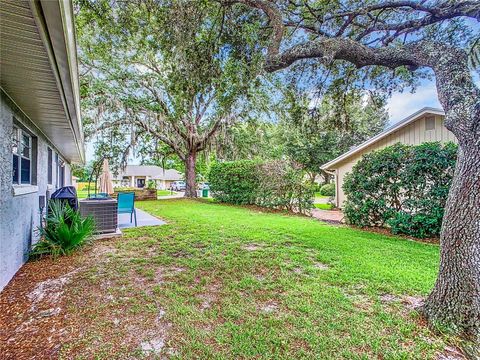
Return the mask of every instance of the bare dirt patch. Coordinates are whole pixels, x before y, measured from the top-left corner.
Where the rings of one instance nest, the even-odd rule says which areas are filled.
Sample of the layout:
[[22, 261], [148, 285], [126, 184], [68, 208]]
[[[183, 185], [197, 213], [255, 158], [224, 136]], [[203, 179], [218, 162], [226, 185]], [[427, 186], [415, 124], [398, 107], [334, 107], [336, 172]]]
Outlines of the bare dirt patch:
[[53, 279], [48, 279], [37, 284], [33, 290], [29, 293], [27, 295], [28, 300], [31, 302], [30, 311], [31, 312], [35, 311], [39, 306], [56, 306], [58, 303], [64, 291], [64, 286], [71, 282], [73, 276], [82, 269], [78, 268], [57, 278]]
[[436, 360], [465, 360], [468, 358], [460, 352], [457, 348], [449, 346], [447, 346], [442, 353], [438, 354], [437, 355], [435, 359]]
[[64, 293], [69, 283], [74, 279], [75, 274], [80, 271], [79, 262], [81, 255], [69, 257], [64, 257], [54, 261], [48, 257], [35, 261], [29, 262], [23, 266], [9, 284], [0, 294], [0, 354], [2, 359], [18, 359], [47, 358], [56, 357], [63, 339], [75, 333], [75, 329], [65, 325], [66, 310], [66, 303]]
[[402, 296], [397, 296], [392, 294], [384, 294], [380, 296], [380, 301], [383, 303], [392, 303], [399, 302], [403, 304], [409, 310], [414, 310], [422, 306], [424, 302], [424, 297], [404, 295]]
[[326, 264], [318, 262], [314, 262], [313, 265], [314, 268], [321, 270], [327, 270], [331, 267]]
[[278, 302], [271, 300], [273, 301], [269, 301], [261, 306], [260, 309], [261, 312], [268, 314], [276, 312], [279, 310], [279, 306]]
[[249, 251], [255, 251], [260, 250], [264, 248], [264, 246], [259, 244], [251, 243], [252, 244], [247, 244], [242, 247], [244, 250]]

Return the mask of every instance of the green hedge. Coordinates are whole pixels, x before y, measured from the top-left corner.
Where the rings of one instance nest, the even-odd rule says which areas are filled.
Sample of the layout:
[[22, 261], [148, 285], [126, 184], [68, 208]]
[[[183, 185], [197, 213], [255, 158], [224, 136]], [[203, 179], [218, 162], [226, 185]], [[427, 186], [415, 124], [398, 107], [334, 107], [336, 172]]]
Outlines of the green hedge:
[[259, 177], [257, 171], [258, 161], [243, 160], [241, 161], [236, 161], [216, 163], [211, 166], [208, 177], [210, 189], [213, 196], [219, 201], [229, 203], [243, 205], [255, 203], [255, 197], [259, 182]]
[[218, 201], [240, 205], [253, 204], [269, 208], [280, 209], [304, 213], [310, 210], [313, 206], [314, 188], [304, 182], [304, 172], [285, 161], [256, 162], [256, 161], [243, 160], [239, 161], [216, 163], [211, 167], [209, 175], [209, 182], [212, 195]]
[[346, 176], [343, 188], [347, 198], [344, 208], [345, 217], [349, 223], [360, 226], [389, 226], [394, 234], [405, 234], [417, 237], [427, 237], [439, 235], [445, 206], [455, 167], [457, 148], [456, 144], [425, 143], [417, 146], [410, 146], [398, 144], [365, 155], [353, 168], [352, 172]]
[[335, 184], [333, 183], [328, 183], [330, 184], [325, 184], [320, 187], [319, 191], [320, 195], [325, 196], [335, 197]]

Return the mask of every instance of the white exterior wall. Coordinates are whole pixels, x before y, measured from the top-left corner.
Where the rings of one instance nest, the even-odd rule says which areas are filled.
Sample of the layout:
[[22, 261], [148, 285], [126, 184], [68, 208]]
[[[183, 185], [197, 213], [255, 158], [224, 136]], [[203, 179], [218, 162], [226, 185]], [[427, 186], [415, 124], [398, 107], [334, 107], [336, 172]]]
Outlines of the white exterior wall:
[[[0, 200], [0, 291], [6, 285], [27, 259], [31, 245], [38, 241], [35, 230], [39, 225], [40, 218], [39, 209], [39, 195], [46, 195], [47, 191], [51, 194], [56, 190], [56, 182], [57, 174], [55, 166], [55, 148], [21, 112], [11, 102], [0, 89]], [[31, 150], [37, 154], [35, 162], [32, 158], [31, 172], [32, 185], [21, 185], [13, 186], [12, 181], [12, 174], [13, 170], [11, 141], [14, 117], [19, 124], [27, 129], [36, 140], [36, 145]], [[47, 184], [48, 147], [53, 148], [53, 185]], [[65, 164], [65, 185], [71, 185], [71, 173], [70, 166]], [[24, 193], [15, 195], [14, 188], [18, 190], [22, 189]]]

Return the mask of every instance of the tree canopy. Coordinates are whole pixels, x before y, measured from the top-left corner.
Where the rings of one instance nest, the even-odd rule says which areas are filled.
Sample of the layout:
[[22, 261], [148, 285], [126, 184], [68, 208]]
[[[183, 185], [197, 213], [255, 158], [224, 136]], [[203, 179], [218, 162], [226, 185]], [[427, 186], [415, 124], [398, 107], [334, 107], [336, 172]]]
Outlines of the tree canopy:
[[353, 91], [344, 93], [341, 104], [332, 96], [326, 95], [320, 99], [309, 99], [307, 96], [291, 92], [287, 97], [287, 108], [281, 122], [281, 138], [286, 154], [293, 160], [302, 165], [314, 182], [317, 175], [322, 173], [326, 181], [330, 177], [325, 173], [321, 172], [320, 167], [329, 161], [382, 131], [388, 122], [388, 116], [384, 99], [367, 92]]
[[258, 75], [262, 65], [262, 59], [257, 49], [259, 43], [252, 30], [259, 26], [258, 16], [244, 16], [240, 20], [234, 9], [224, 7], [214, 2], [141, 1], [135, 2], [96, 0], [79, 0], [77, 21], [82, 77], [82, 94], [87, 135], [101, 130], [101, 140], [98, 149], [103, 154], [122, 154], [121, 162], [125, 163], [129, 152], [135, 148], [144, 153], [151, 152], [153, 157], [165, 151], [164, 144], [185, 163], [188, 196], [196, 196], [195, 181], [195, 165], [197, 154], [205, 149], [219, 132], [242, 118], [256, 103], [257, 92], [261, 85]]

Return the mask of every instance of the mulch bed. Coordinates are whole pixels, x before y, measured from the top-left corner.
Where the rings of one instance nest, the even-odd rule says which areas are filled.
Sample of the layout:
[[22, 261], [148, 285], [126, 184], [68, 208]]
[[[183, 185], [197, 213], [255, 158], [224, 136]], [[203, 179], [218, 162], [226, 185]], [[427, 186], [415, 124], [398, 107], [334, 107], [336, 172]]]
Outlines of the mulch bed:
[[[0, 294], [0, 358], [4, 360], [9, 359], [43, 359], [57, 357], [60, 345], [64, 340], [72, 337], [77, 333], [77, 329], [67, 322], [65, 298], [60, 295], [63, 291], [63, 280], [51, 282], [52, 279], [59, 279], [78, 268], [80, 256], [76, 255], [69, 257], [63, 257], [55, 261], [49, 258], [28, 262], [20, 269], [12, 280]], [[39, 287], [42, 282], [44, 286]]]

